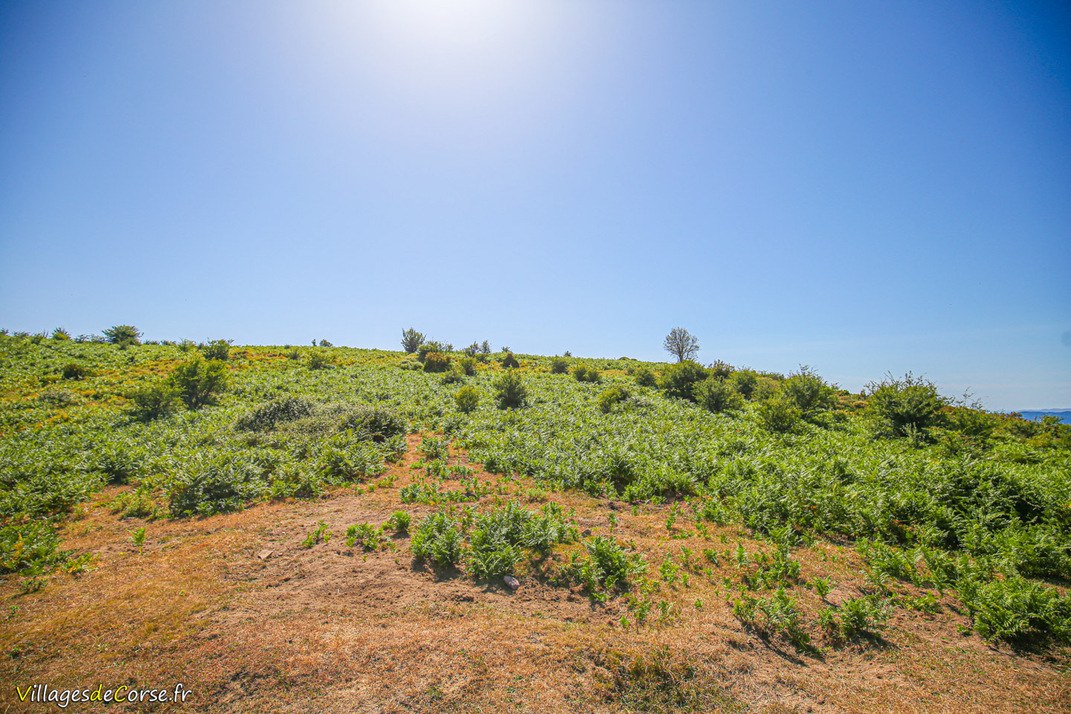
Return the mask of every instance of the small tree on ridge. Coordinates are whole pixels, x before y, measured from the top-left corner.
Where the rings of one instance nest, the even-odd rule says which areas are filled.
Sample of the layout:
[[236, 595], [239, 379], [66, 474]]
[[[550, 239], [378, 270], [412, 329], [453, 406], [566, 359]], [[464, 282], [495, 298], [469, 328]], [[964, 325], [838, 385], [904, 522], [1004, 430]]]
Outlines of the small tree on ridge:
[[664, 349], [672, 355], [676, 357], [678, 362], [683, 362], [686, 360], [693, 360], [697, 357], [700, 347], [698, 339], [692, 335], [685, 329], [681, 327], [674, 327], [666, 337], [664, 341]]

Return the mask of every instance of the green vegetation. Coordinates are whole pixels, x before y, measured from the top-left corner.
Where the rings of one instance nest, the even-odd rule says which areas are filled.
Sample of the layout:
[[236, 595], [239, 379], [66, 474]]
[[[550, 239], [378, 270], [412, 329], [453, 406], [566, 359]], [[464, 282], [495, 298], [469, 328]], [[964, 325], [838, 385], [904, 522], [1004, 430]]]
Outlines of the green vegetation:
[[[56, 529], [76, 505], [113, 483], [125, 486], [110, 505], [117, 518], [189, 518], [231, 511], [268, 499], [317, 496], [333, 486], [377, 487], [376, 477], [405, 450], [407, 433], [425, 433], [418, 474], [397, 496], [426, 510], [396, 513], [382, 527], [356, 523], [355, 545], [391, 543], [411, 532], [410, 550], [416, 559], [485, 580], [520, 570], [581, 586], [593, 599], [628, 598], [631, 622], [640, 623], [648, 610], [672, 618], [675, 605], [651, 601], [652, 588], [683, 589], [711, 566], [731, 571], [726, 598], [749, 627], [808, 648], [816, 635], [837, 642], [878, 636], [891, 608], [939, 609], [952, 597], [984, 638], [1015, 642], [1071, 642], [1071, 599], [1064, 588], [1071, 577], [1071, 426], [1022, 420], [946, 403], [932, 384], [909, 376], [876, 384], [859, 396], [838, 391], [806, 367], [790, 377], [685, 361], [673, 364], [517, 355], [518, 366], [507, 368], [490, 359], [469, 365], [448, 345], [419, 343], [423, 362], [397, 353], [329, 347], [228, 347], [226, 359], [207, 360], [192, 344], [137, 344], [129, 331], [112, 329], [107, 339], [52, 339], [0, 334], [0, 571], [28, 579], [26, 588], [39, 588], [50, 571], [77, 563], [80, 555], [63, 551]], [[566, 488], [644, 508], [663, 504], [667, 538], [706, 538], [713, 541], [691, 552], [652, 555], [652, 576], [638, 551], [614, 537], [618, 518], [628, 520], [628, 504], [577, 544], [574, 526], [553, 504], [534, 512], [508, 499], [513, 494], [544, 502]], [[856, 545], [867, 569], [867, 587], [823, 611], [802, 606], [832, 592], [828, 573], [800, 572], [794, 547], [828, 540]], [[771, 544], [756, 553], [712, 540], [713, 524], [732, 524]], [[424, 369], [437, 353], [462, 372], [461, 388]], [[451, 460], [449, 443], [503, 481], [496, 483]], [[499, 491], [515, 475], [534, 479], [521, 490]], [[309, 548], [331, 537], [325, 525], [310, 532]], [[322, 354], [332, 369], [306, 369], [312, 354]], [[560, 362], [585, 379], [562, 377]], [[480, 408], [482, 394], [501, 408]]]
[[498, 405], [500, 409], [514, 409], [524, 406], [528, 397], [528, 390], [521, 378], [516, 373], [508, 372], [500, 377], [493, 385]]

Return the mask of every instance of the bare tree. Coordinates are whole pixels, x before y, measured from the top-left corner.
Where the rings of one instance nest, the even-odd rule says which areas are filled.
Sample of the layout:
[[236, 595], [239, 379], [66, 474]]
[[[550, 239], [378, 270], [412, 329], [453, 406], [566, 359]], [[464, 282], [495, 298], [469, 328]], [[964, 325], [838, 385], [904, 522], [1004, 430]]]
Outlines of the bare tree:
[[679, 362], [695, 358], [698, 354], [700, 346], [697, 338], [692, 335], [685, 329], [681, 327], [674, 327], [666, 337], [664, 341], [664, 349], [677, 358]]
[[403, 331], [403, 335], [401, 343], [405, 352], [411, 354], [416, 352], [425, 341], [425, 335], [412, 328]]

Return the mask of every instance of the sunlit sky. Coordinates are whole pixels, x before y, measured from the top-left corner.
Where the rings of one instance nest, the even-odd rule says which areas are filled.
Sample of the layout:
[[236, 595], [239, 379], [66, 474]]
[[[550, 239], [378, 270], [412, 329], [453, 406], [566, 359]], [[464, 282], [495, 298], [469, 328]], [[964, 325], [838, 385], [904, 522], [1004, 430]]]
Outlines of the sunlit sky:
[[396, 348], [403, 327], [461, 346], [482, 339], [528, 353], [664, 359], [662, 337], [679, 324], [700, 338], [702, 359], [786, 373], [805, 363], [846, 389], [911, 369], [957, 397], [968, 389], [991, 410], [1071, 407], [1071, 16], [1067, 3], [540, 1], [229, 2], [0, 2], [0, 328], [36, 332], [62, 326], [76, 335], [134, 323], [151, 339], [228, 338], [247, 344], [306, 344], [315, 338], [360, 347]]

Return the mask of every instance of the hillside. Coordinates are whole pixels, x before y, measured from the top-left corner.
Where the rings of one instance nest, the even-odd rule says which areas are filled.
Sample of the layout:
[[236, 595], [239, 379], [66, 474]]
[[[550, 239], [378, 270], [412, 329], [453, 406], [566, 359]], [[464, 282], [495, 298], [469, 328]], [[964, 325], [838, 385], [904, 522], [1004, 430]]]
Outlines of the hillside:
[[[506, 706], [524, 711], [856, 711], [1067, 710], [1071, 705], [1071, 595], [1071, 426], [995, 415], [943, 402], [923, 379], [886, 380], [864, 396], [835, 389], [809, 370], [787, 376], [729, 367], [451, 351], [431, 344], [416, 354], [343, 348], [108, 344], [0, 335], [0, 527], [1, 671], [14, 686], [173, 688], [179, 681], [191, 692], [185, 704], [126, 704], [128, 711], [478, 711]], [[9, 711], [45, 711], [48, 705], [20, 703], [13, 685], [0, 698]]]

